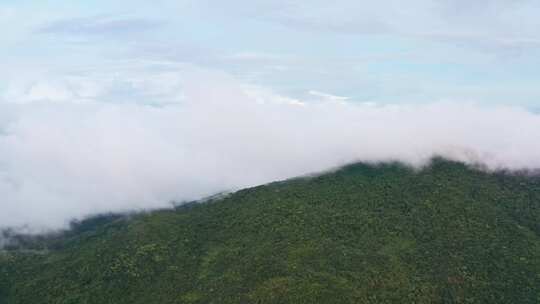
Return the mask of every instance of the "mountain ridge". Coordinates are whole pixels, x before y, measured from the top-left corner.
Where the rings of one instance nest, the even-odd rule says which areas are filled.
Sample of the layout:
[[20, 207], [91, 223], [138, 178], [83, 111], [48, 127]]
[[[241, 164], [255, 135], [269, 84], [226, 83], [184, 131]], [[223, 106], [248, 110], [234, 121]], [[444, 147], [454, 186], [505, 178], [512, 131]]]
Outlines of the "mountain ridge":
[[540, 179], [536, 176], [482, 171], [458, 162], [436, 158], [422, 170], [416, 170], [399, 163], [366, 164], [356, 163], [328, 173], [276, 182], [242, 190], [210, 202], [193, 204], [124, 218], [115, 216], [91, 219], [65, 235], [29, 244], [46, 251], [41, 254], [14, 250], [0, 254], [0, 299], [7, 303], [226, 303], [434, 303], [537, 303], [540, 299]]

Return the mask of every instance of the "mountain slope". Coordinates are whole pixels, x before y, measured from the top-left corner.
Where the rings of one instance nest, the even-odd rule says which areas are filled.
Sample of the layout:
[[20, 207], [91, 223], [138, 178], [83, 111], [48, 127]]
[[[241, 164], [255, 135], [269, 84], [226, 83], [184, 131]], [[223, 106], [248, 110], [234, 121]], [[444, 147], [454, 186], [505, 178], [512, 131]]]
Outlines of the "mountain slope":
[[60, 237], [37, 240], [26, 245], [33, 250], [11, 250], [0, 254], [0, 303], [334, 303], [540, 303], [540, 178], [477, 171], [462, 164], [435, 158], [430, 166], [418, 172], [395, 163], [372, 166], [359, 163], [318, 177], [296, 179], [239, 191], [220, 200], [125, 218], [113, 217], [81, 223], [77, 230]]

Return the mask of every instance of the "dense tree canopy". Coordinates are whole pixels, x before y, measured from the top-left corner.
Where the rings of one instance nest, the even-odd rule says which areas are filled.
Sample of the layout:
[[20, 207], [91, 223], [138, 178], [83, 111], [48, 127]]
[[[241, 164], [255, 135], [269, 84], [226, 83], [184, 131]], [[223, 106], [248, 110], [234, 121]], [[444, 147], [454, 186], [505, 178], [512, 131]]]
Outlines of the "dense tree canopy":
[[59, 236], [19, 239], [19, 244], [0, 253], [0, 303], [78, 303], [333, 303], [540, 303], [540, 178], [502, 172], [488, 173], [446, 160], [434, 159], [431, 165], [419, 171], [394, 163], [376, 165], [354, 164], [332, 173], [280, 182], [244, 190], [203, 203], [193, 203], [178, 208], [131, 216], [100, 216], [74, 225], [74, 230]]

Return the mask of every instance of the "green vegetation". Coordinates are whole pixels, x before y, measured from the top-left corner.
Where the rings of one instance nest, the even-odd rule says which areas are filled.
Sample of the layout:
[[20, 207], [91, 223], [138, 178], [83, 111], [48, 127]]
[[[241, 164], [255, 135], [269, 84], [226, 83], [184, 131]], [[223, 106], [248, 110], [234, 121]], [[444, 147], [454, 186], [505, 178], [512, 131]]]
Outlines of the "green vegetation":
[[107, 216], [80, 223], [75, 231], [59, 236], [28, 241], [23, 245], [31, 250], [12, 249], [0, 254], [0, 303], [78, 303], [161, 303], [425, 303], [540, 303], [540, 178], [502, 173], [485, 173], [454, 162], [435, 158], [430, 166], [419, 172], [395, 163], [372, 166], [359, 163], [318, 177], [296, 179], [243, 190], [219, 200], [124, 218], [115, 216]]

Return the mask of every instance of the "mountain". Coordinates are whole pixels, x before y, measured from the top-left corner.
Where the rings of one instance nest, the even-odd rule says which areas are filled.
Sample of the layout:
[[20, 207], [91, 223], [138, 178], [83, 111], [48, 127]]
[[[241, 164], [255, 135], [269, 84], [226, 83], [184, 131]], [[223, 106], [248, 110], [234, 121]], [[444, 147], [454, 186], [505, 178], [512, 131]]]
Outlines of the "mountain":
[[527, 173], [487, 172], [436, 157], [430, 165], [419, 171], [397, 163], [371, 165], [359, 163], [347, 166], [337, 171], [316, 176], [289, 180], [243, 190], [202, 203], [192, 203], [175, 209], [128, 216], [111, 215], [98, 217], [76, 224], [73, 230], [60, 235], [36, 238], [20, 236], [19, 244], [0, 253], [0, 303], [98, 303], [407, 303], [540, 303], [540, 178]]

